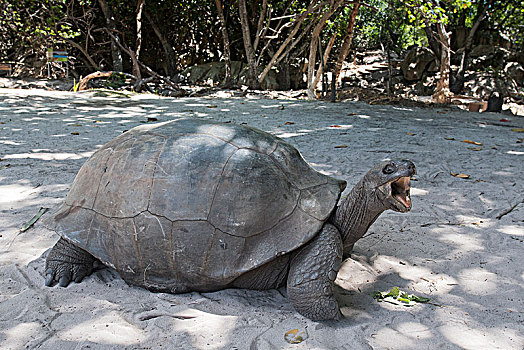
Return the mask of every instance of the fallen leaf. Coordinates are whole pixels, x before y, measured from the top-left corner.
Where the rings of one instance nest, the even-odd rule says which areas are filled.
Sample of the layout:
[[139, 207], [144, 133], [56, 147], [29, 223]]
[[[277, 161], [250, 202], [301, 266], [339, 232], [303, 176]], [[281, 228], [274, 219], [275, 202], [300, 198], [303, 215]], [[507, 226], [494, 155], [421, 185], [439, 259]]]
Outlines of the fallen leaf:
[[509, 122], [510, 120], [503, 118], [499, 120], [501, 121], [499, 122]]
[[79, 132], [71, 132], [71, 135], [79, 135]]
[[206, 107], [210, 108], [216, 108], [219, 106], [215, 105], [210, 105]]
[[482, 147], [468, 147], [468, 149], [475, 151], [479, 151], [482, 150]]
[[348, 116], [352, 116], [356, 115], [356, 113], [349, 113]]
[[393, 287], [388, 293], [388, 294], [385, 295], [387, 296], [398, 297], [400, 293], [399, 287]]
[[478, 142], [470, 140], [464, 140], [461, 142], [465, 143], [477, 145], [479, 145], [479, 146], [483, 144], [480, 142]]
[[101, 120], [94, 120], [93, 123], [101, 123]]
[[453, 176], [459, 178], [466, 179], [470, 178], [470, 175], [465, 174], [461, 173], [449, 173]]
[[300, 343], [306, 339], [307, 337], [306, 333], [304, 331], [300, 331], [297, 329], [292, 329], [285, 333], [284, 338], [288, 343], [292, 344], [296, 344]]
[[71, 126], [77, 127], [81, 127], [83, 125], [79, 124], [71, 124]]
[[417, 296], [415, 295], [411, 295], [410, 298], [410, 300], [422, 303], [426, 303], [430, 301], [431, 299], [424, 297]]
[[342, 126], [338, 125], [331, 125], [330, 127], [336, 128], [340, 128]]
[[446, 137], [443, 139], [448, 140], [455, 140], [455, 138], [450, 137]]
[[31, 220], [21, 226], [20, 232], [24, 232], [26, 231], [34, 225], [38, 219], [50, 208], [47, 208], [41, 207], [37, 213]]
[[409, 133], [408, 131], [407, 135], [411, 136], [415, 136], [417, 134], [413, 133]]
[[524, 128], [512, 128], [511, 130], [515, 132], [524, 132]]
[[148, 117], [147, 120], [147, 122], [153, 122], [158, 121], [158, 119], [154, 117]]
[[[417, 303], [428, 303], [431, 299], [428, 298], [406, 293], [406, 292], [400, 290], [399, 287], [392, 287], [391, 290], [383, 292], [379, 291], [375, 291], [372, 295], [373, 298], [380, 302], [382, 301], [386, 301], [396, 305], [412, 306]], [[429, 280], [422, 278], [424, 280], [429, 281]], [[429, 303], [435, 305], [437, 304]]]
[[193, 319], [197, 317], [198, 316], [194, 316], [178, 315], [172, 315], [174, 316], [170, 316], [176, 319], [184, 320]]
[[285, 122], [284, 125], [291, 125], [295, 124], [295, 122]]
[[334, 146], [334, 148], [346, 148], [349, 146], [345, 145], [337, 145], [339, 146]]

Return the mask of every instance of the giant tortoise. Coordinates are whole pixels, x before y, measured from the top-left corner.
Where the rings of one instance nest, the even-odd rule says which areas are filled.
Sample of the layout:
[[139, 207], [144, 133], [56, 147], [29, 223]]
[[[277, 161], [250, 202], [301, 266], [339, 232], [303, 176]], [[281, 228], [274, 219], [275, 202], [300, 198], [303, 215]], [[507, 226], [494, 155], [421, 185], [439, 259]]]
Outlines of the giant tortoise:
[[390, 209], [404, 213], [411, 209], [410, 178], [416, 172], [413, 163], [406, 160], [392, 160], [376, 165], [359, 181], [346, 198], [337, 203], [346, 183], [317, 172], [308, 165], [294, 147], [279, 138], [247, 126], [211, 122], [203, 120], [182, 118], [166, 122], [136, 127], [114, 139], [95, 152], [81, 168], [63, 204], [47, 221], [47, 225], [62, 236], [47, 256], [45, 285], [67, 286], [72, 281], [79, 282], [92, 272], [94, 263], [98, 261], [115, 269], [127, 283], [152, 290], [179, 293], [194, 291], [213, 291], [228, 288], [271, 289], [286, 285], [290, 302], [299, 313], [314, 320], [339, 319], [341, 315], [334, 293], [334, 282], [343, 259], [349, 255], [355, 243], [384, 210]]

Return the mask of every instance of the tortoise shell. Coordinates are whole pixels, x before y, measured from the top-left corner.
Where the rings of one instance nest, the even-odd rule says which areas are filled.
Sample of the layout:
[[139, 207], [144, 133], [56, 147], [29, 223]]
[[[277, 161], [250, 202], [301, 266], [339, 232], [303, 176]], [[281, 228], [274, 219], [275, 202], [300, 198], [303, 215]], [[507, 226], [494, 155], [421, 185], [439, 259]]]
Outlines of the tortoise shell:
[[179, 292], [190, 290], [215, 290], [226, 286], [239, 276], [305, 244], [317, 234], [334, 209], [345, 183], [315, 171], [304, 160], [295, 148], [281, 139], [256, 129], [244, 126], [183, 118], [162, 123], [143, 125], [132, 129], [109, 142], [93, 154], [80, 169], [63, 205], [48, 221], [48, 225], [64, 238], [87, 251], [107, 265], [115, 268], [128, 283], [156, 290]]

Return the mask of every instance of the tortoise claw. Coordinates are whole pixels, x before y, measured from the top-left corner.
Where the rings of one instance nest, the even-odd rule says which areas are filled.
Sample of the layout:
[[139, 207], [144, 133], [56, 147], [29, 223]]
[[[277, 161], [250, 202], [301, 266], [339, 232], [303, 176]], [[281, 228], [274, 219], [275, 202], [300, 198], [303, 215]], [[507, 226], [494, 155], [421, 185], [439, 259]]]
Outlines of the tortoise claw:
[[46, 272], [45, 285], [49, 287], [50, 285], [51, 287], [54, 281], [54, 271], [50, 268], [46, 270]]
[[74, 281], [75, 283], [79, 283], [83, 280], [84, 276], [79, 276], [75, 278]]
[[67, 287], [69, 284], [71, 280], [69, 276], [65, 275], [61, 277], [60, 276], [59, 282], [59, 286], [63, 287]]

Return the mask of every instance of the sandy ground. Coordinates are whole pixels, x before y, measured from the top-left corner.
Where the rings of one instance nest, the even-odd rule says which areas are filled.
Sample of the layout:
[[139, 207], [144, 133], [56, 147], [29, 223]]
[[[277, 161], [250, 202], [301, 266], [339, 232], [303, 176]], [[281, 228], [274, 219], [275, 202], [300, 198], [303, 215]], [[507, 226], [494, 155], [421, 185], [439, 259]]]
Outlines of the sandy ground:
[[[455, 109], [422, 109], [386, 106], [372, 106], [357, 102], [325, 103], [228, 96], [204, 98], [163, 98], [151, 95], [108, 95], [91, 92], [82, 93], [0, 89], [0, 349], [162, 349], [522, 349], [524, 345], [524, 176], [523, 117], [459, 111]], [[58, 209], [82, 163], [101, 145], [130, 128], [154, 118], [162, 121], [181, 116], [245, 123], [280, 136], [296, 146], [315, 169], [347, 181], [350, 188], [375, 162], [390, 158], [407, 158], [416, 163], [419, 175], [413, 183], [413, 211], [407, 214], [388, 213], [381, 216], [355, 248], [354, 260], [346, 260], [337, 278], [337, 294], [345, 319], [338, 322], [312, 322], [293, 311], [282, 290], [257, 291], [229, 290], [214, 293], [158, 294], [126, 285], [114, 270], [102, 269], [80, 283], [64, 288], [44, 288], [43, 270], [46, 255], [58, 237], [39, 223], [22, 234], [18, 229], [43, 207]], [[437, 305], [421, 304], [408, 308], [374, 300], [370, 295], [377, 290], [387, 290], [394, 286], [431, 299]], [[283, 336], [294, 328], [303, 333], [304, 342], [292, 345]], [[455, 177], [451, 173], [468, 174], [470, 179]], [[463, 139], [483, 143], [479, 145], [463, 142]]]

